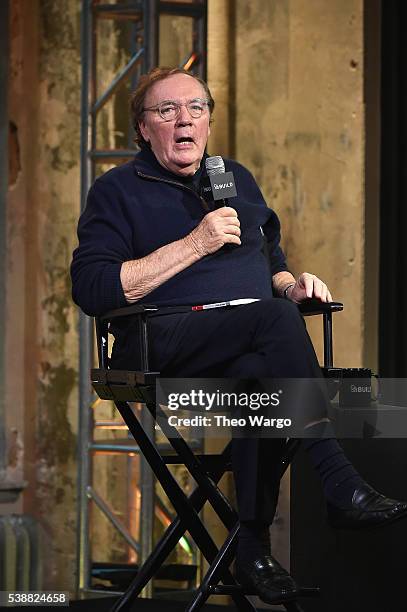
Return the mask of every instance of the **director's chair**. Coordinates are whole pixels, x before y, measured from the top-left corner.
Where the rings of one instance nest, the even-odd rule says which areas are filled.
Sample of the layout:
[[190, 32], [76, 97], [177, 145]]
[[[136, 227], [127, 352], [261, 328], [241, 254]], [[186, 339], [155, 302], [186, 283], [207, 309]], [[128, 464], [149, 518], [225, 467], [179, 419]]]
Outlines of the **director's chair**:
[[[91, 382], [100, 399], [112, 400], [145, 458], [174, 508], [177, 515], [150, 554], [125, 592], [114, 604], [111, 612], [128, 611], [145, 586], [157, 573], [184, 533], [188, 531], [210, 566], [185, 611], [194, 612], [201, 609], [210, 595], [229, 595], [240, 612], [252, 612], [256, 609], [246, 596], [255, 595], [243, 589], [235, 580], [229, 569], [235, 554], [239, 530], [239, 524], [237, 512], [217, 486], [224, 473], [231, 470], [230, 441], [221, 454], [195, 454], [187, 442], [175, 427], [169, 425], [160, 406], [156, 404], [155, 385], [160, 373], [150, 370], [148, 348], [148, 317], [153, 313], [159, 316], [159, 310], [155, 305], [135, 305], [109, 312], [96, 319], [96, 327], [99, 367], [91, 371]], [[113, 370], [109, 368], [108, 345], [109, 323], [114, 319], [127, 316], [138, 317], [141, 353], [140, 357], [141, 369], [137, 371]], [[337, 302], [323, 303], [316, 300], [309, 300], [298, 306], [304, 316], [322, 314], [324, 338], [324, 372], [328, 373], [333, 366], [332, 325], [332, 313], [343, 309], [343, 305]], [[161, 454], [144, 429], [137, 415], [130, 406], [130, 402], [142, 402], [155, 420], [159, 418], [160, 428], [175, 452], [171, 454]], [[228, 536], [219, 550], [198, 515], [208, 500], [228, 531]], [[198, 485], [189, 496], [185, 494], [168, 467], [172, 464], [183, 464], [187, 469]], [[301, 442], [296, 439], [287, 439], [280, 461], [280, 478], [284, 474]], [[299, 612], [303, 610], [298, 601], [274, 603], [284, 605], [287, 612]], [[318, 594], [318, 588], [300, 589], [299, 598]]]

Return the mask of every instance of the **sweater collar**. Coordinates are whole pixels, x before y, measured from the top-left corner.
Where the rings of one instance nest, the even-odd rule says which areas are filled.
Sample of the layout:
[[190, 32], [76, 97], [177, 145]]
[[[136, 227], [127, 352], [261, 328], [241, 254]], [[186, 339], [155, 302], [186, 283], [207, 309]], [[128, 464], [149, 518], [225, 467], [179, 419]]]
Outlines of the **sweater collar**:
[[200, 165], [200, 166], [195, 175], [186, 177], [176, 175], [160, 165], [150, 148], [145, 147], [134, 157], [134, 165], [136, 172], [162, 180], [167, 180], [189, 186], [199, 181], [202, 175], [206, 175], [205, 160], [208, 156], [205, 152]]

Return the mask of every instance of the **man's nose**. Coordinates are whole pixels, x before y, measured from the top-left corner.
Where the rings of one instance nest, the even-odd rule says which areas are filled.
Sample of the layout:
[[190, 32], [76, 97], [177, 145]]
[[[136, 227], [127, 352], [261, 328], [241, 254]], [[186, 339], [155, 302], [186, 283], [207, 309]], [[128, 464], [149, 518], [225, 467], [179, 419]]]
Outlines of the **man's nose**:
[[187, 105], [182, 105], [181, 107], [180, 105], [180, 110], [179, 114], [177, 118], [177, 125], [183, 125], [190, 124], [192, 123], [192, 119], [190, 114], [186, 106]]

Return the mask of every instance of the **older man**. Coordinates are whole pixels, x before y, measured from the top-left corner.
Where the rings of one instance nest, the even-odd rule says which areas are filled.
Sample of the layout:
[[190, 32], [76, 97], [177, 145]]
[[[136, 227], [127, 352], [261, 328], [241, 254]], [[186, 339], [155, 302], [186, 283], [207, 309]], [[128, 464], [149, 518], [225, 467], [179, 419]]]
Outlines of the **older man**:
[[[132, 114], [140, 151], [133, 161], [107, 172], [94, 183], [78, 227], [79, 245], [73, 255], [72, 272], [74, 301], [90, 316], [137, 302], [153, 303], [162, 308], [161, 315], [150, 319], [150, 355], [152, 367], [167, 376], [300, 377], [321, 377], [313, 348], [295, 303], [311, 297], [326, 301], [332, 300], [328, 287], [313, 274], [303, 273], [296, 280], [289, 271], [280, 245], [280, 226], [276, 214], [268, 208], [254, 179], [248, 170], [236, 162], [225, 160], [226, 170], [233, 171], [238, 193], [229, 206], [217, 208], [201, 197], [200, 185], [205, 173], [205, 152], [214, 104], [208, 86], [200, 79], [180, 69], [155, 69], [142, 78], [132, 98]], [[273, 520], [278, 494], [278, 483], [272, 467], [281, 449], [281, 441], [260, 439], [235, 439], [232, 458], [241, 528], [237, 557], [237, 576], [242, 583], [253, 589], [267, 602], [296, 597], [296, 583], [271, 555], [267, 529]], [[320, 475], [328, 506], [328, 517], [334, 526], [351, 528], [388, 522], [407, 514], [407, 505], [384, 497], [367, 485], [346, 458], [336, 439], [304, 439], [310, 459]], [[111, 364], [117, 368], [137, 368], [138, 337], [134, 322], [127, 318], [113, 326], [115, 339]], [[243, 298], [248, 303], [239, 306], [177, 313], [165, 307], [204, 305]], [[273, 293], [285, 298], [276, 300]], [[263, 251], [267, 242], [268, 256]]]

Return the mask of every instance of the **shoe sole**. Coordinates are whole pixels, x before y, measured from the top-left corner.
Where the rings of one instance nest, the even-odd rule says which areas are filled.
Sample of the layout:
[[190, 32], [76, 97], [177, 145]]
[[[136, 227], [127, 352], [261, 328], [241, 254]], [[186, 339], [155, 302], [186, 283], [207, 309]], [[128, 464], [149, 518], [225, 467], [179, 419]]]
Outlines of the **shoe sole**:
[[282, 604], [292, 602], [298, 599], [300, 595], [299, 591], [290, 594], [277, 596], [275, 598], [269, 597], [264, 597], [259, 594], [252, 586], [248, 584], [243, 581], [239, 581], [238, 577], [235, 575], [235, 579], [245, 592], [245, 595], [250, 596], [255, 596], [265, 603], [269, 604], [274, 605]]
[[404, 511], [397, 514], [391, 517], [377, 523], [372, 524], [361, 522], [360, 523], [356, 522], [354, 524], [338, 523], [327, 521], [329, 526], [334, 529], [338, 530], [357, 531], [372, 531], [376, 529], [381, 528], [385, 526], [393, 523], [403, 518], [407, 518], [407, 508], [405, 508]]

